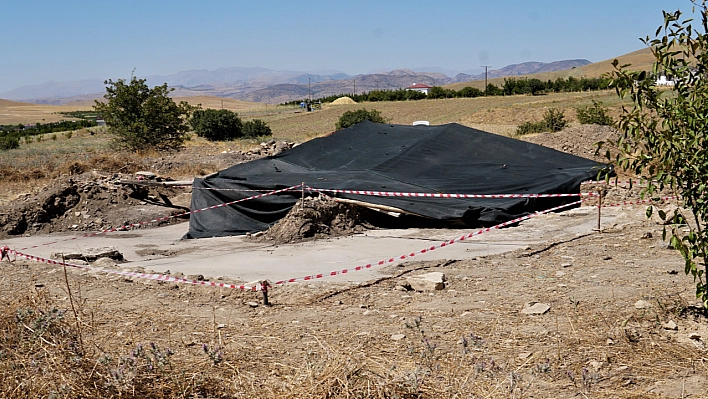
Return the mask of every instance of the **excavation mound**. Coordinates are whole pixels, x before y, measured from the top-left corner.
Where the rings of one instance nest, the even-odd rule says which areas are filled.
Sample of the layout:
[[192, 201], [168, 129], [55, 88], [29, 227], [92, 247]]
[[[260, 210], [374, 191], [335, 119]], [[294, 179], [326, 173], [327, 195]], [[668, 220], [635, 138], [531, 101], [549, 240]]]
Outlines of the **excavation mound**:
[[[534, 144], [473, 129], [457, 124], [434, 126], [413, 126], [378, 124], [365, 121], [356, 125], [310, 141], [281, 154], [233, 166], [207, 178], [194, 180], [191, 209], [199, 209], [231, 203], [191, 215], [188, 238], [197, 238], [251, 233], [265, 230], [286, 215], [302, 195], [301, 191], [288, 191], [252, 198], [257, 195], [304, 184], [306, 195], [318, 195], [320, 190], [336, 198], [354, 201], [358, 204], [402, 214], [409, 225], [413, 217], [424, 223], [432, 220], [450, 224], [468, 226], [489, 226], [530, 213], [577, 201], [578, 197], [548, 197], [540, 198], [511, 196], [519, 194], [579, 194], [580, 182], [595, 178], [607, 165]], [[492, 198], [449, 196], [445, 194], [509, 194]], [[385, 192], [370, 196], [363, 191]]]

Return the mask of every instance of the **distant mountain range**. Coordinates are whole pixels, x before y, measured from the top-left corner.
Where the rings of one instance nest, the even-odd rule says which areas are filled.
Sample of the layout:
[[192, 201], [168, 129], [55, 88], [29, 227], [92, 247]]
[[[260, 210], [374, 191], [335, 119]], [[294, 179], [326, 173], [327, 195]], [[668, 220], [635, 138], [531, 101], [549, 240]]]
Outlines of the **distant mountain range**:
[[[179, 72], [169, 75], [154, 75], [145, 77], [149, 86], [166, 83], [175, 89], [173, 96], [190, 96], [205, 95], [239, 99], [239, 100], [272, 103], [279, 103], [311, 97], [316, 98], [333, 95], [365, 92], [380, 89], [397, 89], [420, 83], [436, 86], [484, 79], [485, 73], [477, 74], [459, 73], [453, 78], [441, 72], [451, 72], [437, 67], [418, 68], [414, 71], [407, 69], [398, 69], [391, 71], [352, 76], [340, 71], [312, 71], [308, 72], [284, 70], [277, 71], [264, 68], [250, 68], [234, 67], [214, 70], [192, 70]], [[59, 105], [79, 100], [99, 98], [106, 92], [103, 80], [88, 79], [74, 82], [56, 82], [52, 81], [41, 84], [17, 88], [0, 94], [0, 98], [34, 103]], [[488, 78], [524, 75], [533, 73], [563, 70], [590, 64], [588, 60], [581, 59], [550, 62], [552, 63], [532, 62], [510, 65], [503, 68], [488, 71]], [[434, 72], [423, 71], [427, 69]]]

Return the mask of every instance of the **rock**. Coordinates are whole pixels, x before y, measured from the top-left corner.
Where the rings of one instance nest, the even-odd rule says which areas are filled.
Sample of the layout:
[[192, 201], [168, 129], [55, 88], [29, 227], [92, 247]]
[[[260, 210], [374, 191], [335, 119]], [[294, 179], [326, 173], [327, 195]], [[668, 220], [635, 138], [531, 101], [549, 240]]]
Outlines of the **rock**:
[[614, 340], [613, 340], [610, 338], [608, 338], [606, 342], [607, 345], [614, 345]]
[[246, 304], [251, 307], [254, 308], [258, 307], [259, 305], [259, 303], [255, 302], [247, 302]]
[[562, 271], [558, 271], [555, 273], [555, 277], [561, 277], [566, 275], [566, 273]]
[[604, 366], [604, 362], [596, 361], [592, 361], [588, 364], [593, 371], [597, 372]]
[[667, 330], [671, 330], [675, 331], [678, 330], [678, 327], [676, 323], [672, 320], [662, 324], [662, 328]]
[[156, 178], [157, 176], [156, 174], [148, 171], [139, 171], [134, 174], [139, 180], [152, 180]]
[[409, 290], [404, 286], [402, 285], [398, 285], [394, 287], [394, 290], [399, 291], [405, 292]]
[[570, 267], [573, 265], [570, 263], [564, 263], [560, 265], [562, 266], [561, 267], [565, 268]]
[[701, 339], [701, 335], [695, 332], [693, 332], [688, 335], [689, 340], [690, 339], [695, 340], [699, 340]]
[[195, 274], [197, 275], [187, 275], [186, 278], [187, 280], [198, 281], [205, 281], [205, 277], [204, 276], [200, 274]]
[[523, 310], [522, 308], [521, 313], [528, 315], [540, 315], [544, 314], [550, 310], [550, 306], [549, 304], [533, 302], [525, 303]]
[[408, 283], [413, 290], [420, 291], [428, 291], [441, 290], [445, 288], [445, 275], [441, 272], [433, 272], [415, 276], [411, 276], [406, 279]]
[[648, 309], [652, 307], [651, 303], [648, 302], [643, 300], [637, 300], [639, 301], [635, 302], [634, 307], [637, 309]]
[[391, 339], [395, 341], [398, 341], [403, 339], [407, 337], [406, 336], [405, 334], [395, 334], [391, 336]]
[[100, 258], [107, 258], [122, 262], [124, 259], [123, 255], [114, 247], [101, 247], [99, 248], [88, 248], [83, 251], [67, 252], [58, 252], [50, 254], [50, 258], [57, 260], [65, 259], [66, 260], [80, 259], [89, 262], [94, 262]]
[[218, 329], [222, 329], [226, 327], [226, 324], [218, 324], [216, 328]]

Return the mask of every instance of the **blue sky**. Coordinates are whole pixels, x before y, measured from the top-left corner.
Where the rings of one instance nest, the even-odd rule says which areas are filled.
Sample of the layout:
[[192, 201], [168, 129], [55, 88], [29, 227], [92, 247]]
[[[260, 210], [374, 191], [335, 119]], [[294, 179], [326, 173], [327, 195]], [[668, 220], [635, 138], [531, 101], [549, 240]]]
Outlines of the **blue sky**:
[[137, 76], [158, 74], [165, 75], [189, 69], [215, 69], [227, 67], [261, 67], [278, 70], [338, 70], [351, 74], [366, 73], [374, 70], [436, 66], [452, 70], [471, 70], [490, 64], [493, 70], [514, 63], [584, 58], [596, 62], [642, 48], [638, 38], [653, 34], [662, 21], [662, 10], [691, 10], [690, 0], [465, 0], [298, 1], [180, 1], [141, 1], [3, 0], [0, 15], [0, 93], [22, 86], [54, 81], [71, 81], [92, 78], [128, 78], [134, 68]]

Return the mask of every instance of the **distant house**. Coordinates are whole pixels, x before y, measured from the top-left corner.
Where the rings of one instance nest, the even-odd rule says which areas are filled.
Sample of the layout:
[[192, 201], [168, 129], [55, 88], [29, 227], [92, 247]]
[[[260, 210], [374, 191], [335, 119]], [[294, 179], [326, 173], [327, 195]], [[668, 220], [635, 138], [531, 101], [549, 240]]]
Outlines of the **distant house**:
[[655, 85], [658, 86], [674, 86], [676, 82], [672, 79], [667, 79], [666, 75], [662, 75], [656, 80]]
[[425, 94], [428, 95], [433, 87], [425, 84], [419, 84], [415, 83], [411, 86], [407, 87], [408, 90], [412, 90], [420, 92]]

